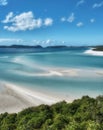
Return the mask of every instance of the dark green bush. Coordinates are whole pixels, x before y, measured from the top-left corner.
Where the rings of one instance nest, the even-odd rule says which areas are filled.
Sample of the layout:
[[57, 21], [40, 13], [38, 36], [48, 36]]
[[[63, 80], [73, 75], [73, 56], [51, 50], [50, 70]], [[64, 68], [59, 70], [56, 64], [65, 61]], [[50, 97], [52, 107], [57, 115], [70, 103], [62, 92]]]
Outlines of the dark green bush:
[[103, 130], [103, 96], [100, 96], [95, 99], [91, 98], [87, 96], [85, 96], [80, 99], [76, 100], [71, 103], [66, 103], [65, 101], [54, 104], [50, 106], [46, 105], [41, 105], [37, 107], [33, 107], [26, 109], [22, 111], [17, 114], [11, 114], [5, 113], [0, 115], [0, 130]]

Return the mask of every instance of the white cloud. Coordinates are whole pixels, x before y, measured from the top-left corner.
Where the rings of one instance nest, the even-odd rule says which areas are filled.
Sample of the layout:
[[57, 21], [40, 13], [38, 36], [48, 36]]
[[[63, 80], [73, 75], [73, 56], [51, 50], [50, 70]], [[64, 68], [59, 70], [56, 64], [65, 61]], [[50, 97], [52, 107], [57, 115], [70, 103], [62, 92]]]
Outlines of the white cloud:
[[33, 43], [38, 45], [39, 44], [42, 42], [39, 40], [33, 40]]
[[17, 39], [13, 38], [15, 39], [11, 38], [0, 38], [0, 44], [3, 45], [11, 45], [15, 44], [20, 45], [29, 45], [30, 42], [30, 45], [40, 45], [46, 47], [47, 46], [60, 45], [66, 44], [66, 42], [64, 41], [59, 41], [51, 39], [39, 40], [34, 39], [36, 40], [29, 40]]
[[80, 27], [84, 25], [83, 22], [78, 22], [77, 25], [77, 27]]
[[7, 0], [0, 0], [0, 5], [2, 6], [6, 6], [8, 4]]
[[54, 41], [49, 39], [47, 40], [40, 40], [42, 41], [38, 40], [33, 40], [33, 43], [38, 44], [49, 44], [53, 42]]
[[[1, 21], [5, 24], [6, 24], [8, 25], [4, 26], [4, 30], [5, 28], [6, 30], [14, 32], [19, 31], [34, 30], [32, 29], [41, 28], [39, 27], [46, 25], [44, 26], [48, 26], [52, 25], [53, 21], [51, 18], [47, 18], [44, 20], [44, 24], [43, 21], [41, 18], [36, 19], [31, 11], [27, 12], [25, 12], [18, 15], [14, 16], [13, 12], [11, 12], [6, 16], [5, 20]], [[9, 26], [8, 24], [9, 22]]]
[[95, 21], [95, 19], [93, 18], [89, 20], [91, 21], [89, 22], [94, 23]]
[[103, 0], [101, 3], [97, 3], [93, 4], [92, 8], [93, 7], [94, 8], [98, 8], [103, 6]]
[[68, 22], [72, 23], [75, 19], [74, 13], [71, 13], [71, 14], [67, 20]]
[[14, 39], [4, 38], [0, 38], [0, 43], [16, 43], [23, 42], [23, 40], [21, 39]]
[[48, 39], [46, 42], [46, 44], [50, 44], [52, 41], [53, 40]]
[[33, 13], [30, 11], [29, 12], [25, 12], [19, 15], [14, 16], [13, 12], [11, 12], [7, 15], [5, 21], [4, 19], [3, 23], [11, 23], [11, 26], [4, 26], [4, 29], [15, 32], [18, 31], [23, 30], [21, 31], [30, 30], [34, 30], [32, 29], [41, 27], [42, 23], [42, 21], [39, 17], [39, 19], [34, 19]]
[[65, 41], [60, 41], [49, 39], [45, 40], [33, 40], [33, 43], [36, 45], [49, 46], [58, 45], [62, 45], [66, 43]]
[[64, 18], [63, 16], [61, 19], [62, 22], [65, 22], [66, 20], [65, 16]]
[[79, 6], [85, 3], [85, 0], [80, 0], [77, 2], [77, 6]]
[[6, 19], [1, 22], [5, 23], [9, 23], [13, 21], [12, 16], [13, 18], [13, 12], [10, 12], [6, 17]]
[[61, 19], [61, 22], [68, 22], [72, 23], [75, 19], [75, 14], [73, 13], [72, 12], [68, 18], [64, 17], [61, 17], [60, 21]]
[[44, 21], [44, 25], [47, 26], [51, 26], [53, 23], [53, 19], [49, 18], [46, 18]]

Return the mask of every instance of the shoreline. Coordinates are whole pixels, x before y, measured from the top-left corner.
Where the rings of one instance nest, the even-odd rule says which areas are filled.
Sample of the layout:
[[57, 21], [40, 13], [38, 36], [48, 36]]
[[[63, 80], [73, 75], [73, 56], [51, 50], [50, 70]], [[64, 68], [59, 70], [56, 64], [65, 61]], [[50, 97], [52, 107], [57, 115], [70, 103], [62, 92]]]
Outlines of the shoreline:
[[[60, 102], [65, 100], [66, 102], [70, 103], [75, 100], [80, 98], [86, 95], [78, 96], [73, 96], [70, 92], [68, 96], [66, 94], [65, 96], [55, 95], [55, 93], [46, 92], [38, 91], [40, 90], [34, 91], [36, 90], [32, 91], [31, 89], [25, 88], [23, 86], [19, 86], [8, 82], [2, 81], [0, 83], [1, 86], [0, 87], [3, 87], [3, 89], [0, 93], [0, 114], [3, 113], [7, 112], [10, 113], [17, 113], [27, 108], [32, 107], [38, 106], [42, 104], [49, 105], [56, 104], [54, 103]], [[88, 96], [92, 97], [96, 97], [94, 95]]]
[[103, 56], [103, 51], [95, 51], [91, 49], [89, 50], [87, 50], [83, 53], [95, 56]]
[[[21, 111], [26, 108], [34, 106], [37, 106], [42, 104], [51, 105], [64, 100], [69, 103], [76, 99], [80, 98], [85, 95], [84, 94], [78, 95], [77, 96], [74, 92], [73, 95], [69, 90], [67, 95], [67, 93], [59, 93], [59, 95], [57, 91], [57, 93], [49, 91], [36, 90], [34, 89], [25, 88], [25, 86], [17, 85], [16, 85], [13, 83], [7, 82], [3, 80], [1, 80], [0, 83], [0, 89], [1, 87], [0, 96], [0, 113], [6, 113], [4, 112], [12, 113], [16, 113]], [[86, 70], [80, 69], [68, 69], [62, 70], [59, 68], [58, 70], [54, 69], [53, 71], [49, 71], [52, 73], [47, 73], [46, 76], [52, 75], [61, 76], [59, 73], [65, 75], [65, 76], [69, 75], [75, 77], [73, 76], [77, 76], [74, 78], [78, 78], [76, 77], [80, 76], [80, 78], [88, 77], [88, 73], [90, 78], [94, 76], [94, 77], [98, 78], [99, 77], [103, 77], [103, 70], [101, 69], [95, 69], [89, 70], [91, 69]], [[88, 96], [95, 97], [95, 95], [90, 95]], [[86, 95], [88, 95], [87, 93]]]
[[7, 82], [3, 82], [2, 85], [4, 86], [4, 90], [1, 92], [0, 93], [0, 114], [3, 113], [7, 112], [10, 113], [16, 113], [22, 111], [24, 109], [29, 107], [36, 106], [43, 104], [51, 105], [57, 102], [59, 102], [62, 100], [58, 98], [56, 98], [56, 97], [41, 93], [29, 90], [29, 89], [24, 88], [20, 88], [20, 87], [13, 84]]

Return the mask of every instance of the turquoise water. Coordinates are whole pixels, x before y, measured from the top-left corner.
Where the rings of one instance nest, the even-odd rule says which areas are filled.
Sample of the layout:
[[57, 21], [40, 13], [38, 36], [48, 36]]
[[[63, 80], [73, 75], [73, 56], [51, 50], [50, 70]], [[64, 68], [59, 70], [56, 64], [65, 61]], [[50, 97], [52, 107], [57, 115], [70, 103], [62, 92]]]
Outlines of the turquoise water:
[[[22, 87], [26, 87], [33, 90], [45, 92], [52, 93], [56, 95], [60, 95], [68, 98], [72, 96], [73, 98], [77, 97], [77, 98], [82, 96], [85, 95], [93, 96], [94, 97], [103, 94], [103, 57], [101, 56], [93, 56], [84, 54], [85, 49], [81, 49], [77, 50], [73, 50], [53, 52], [41, 52], [35, 53], [26, 51], [18, 52], [13, 52], [11, 53], [10, 51], [6, 52], [1, 52], [0, 55], [0, 81], [4, 81], [18, 85]], [[67, 71], [73, 69], [73, 71], [76, 71], [76, 75], [68, 74]], [[65, 74], [63, 71], [64, 69], [66, 72]], [[51, 71], [53, 71], [52, 75]]]

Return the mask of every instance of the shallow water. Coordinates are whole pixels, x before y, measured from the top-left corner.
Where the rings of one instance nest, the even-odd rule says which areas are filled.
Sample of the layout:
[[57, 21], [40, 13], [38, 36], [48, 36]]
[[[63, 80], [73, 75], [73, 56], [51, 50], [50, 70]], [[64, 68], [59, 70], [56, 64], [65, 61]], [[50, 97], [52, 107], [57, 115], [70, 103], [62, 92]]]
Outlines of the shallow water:
[[[86, 50], [80, 49], [78, 50], [73, 50], [53, 52], [40, 52], [36, 53], [25, 51], [20, 51], [15, 53], [15, 51], [11, 53], [10, 50], [6, 52], [2, 51], [1, 53], [0, 51], [0, 80], [6, 81], [11, 83], [16, 84], [22, 87], [27, 87], [27, 88], [39, 91], [53, 94], [57, 95], [62, 96], [65, 98], [76, 98], [80, 97], [84, 95], [88, 95], [94, 97], [103, 94], [103, 57], [86, 55], [84, 52]], [[67, 71], [73, 69], [73, 73], [77, 73], [77, 75], [73, 74], [75, 75], [70, 74], [71, 72], [66, 73], [68, 72]], [[64, 74], [63, 70], [65, 70], [66, 71]]]

